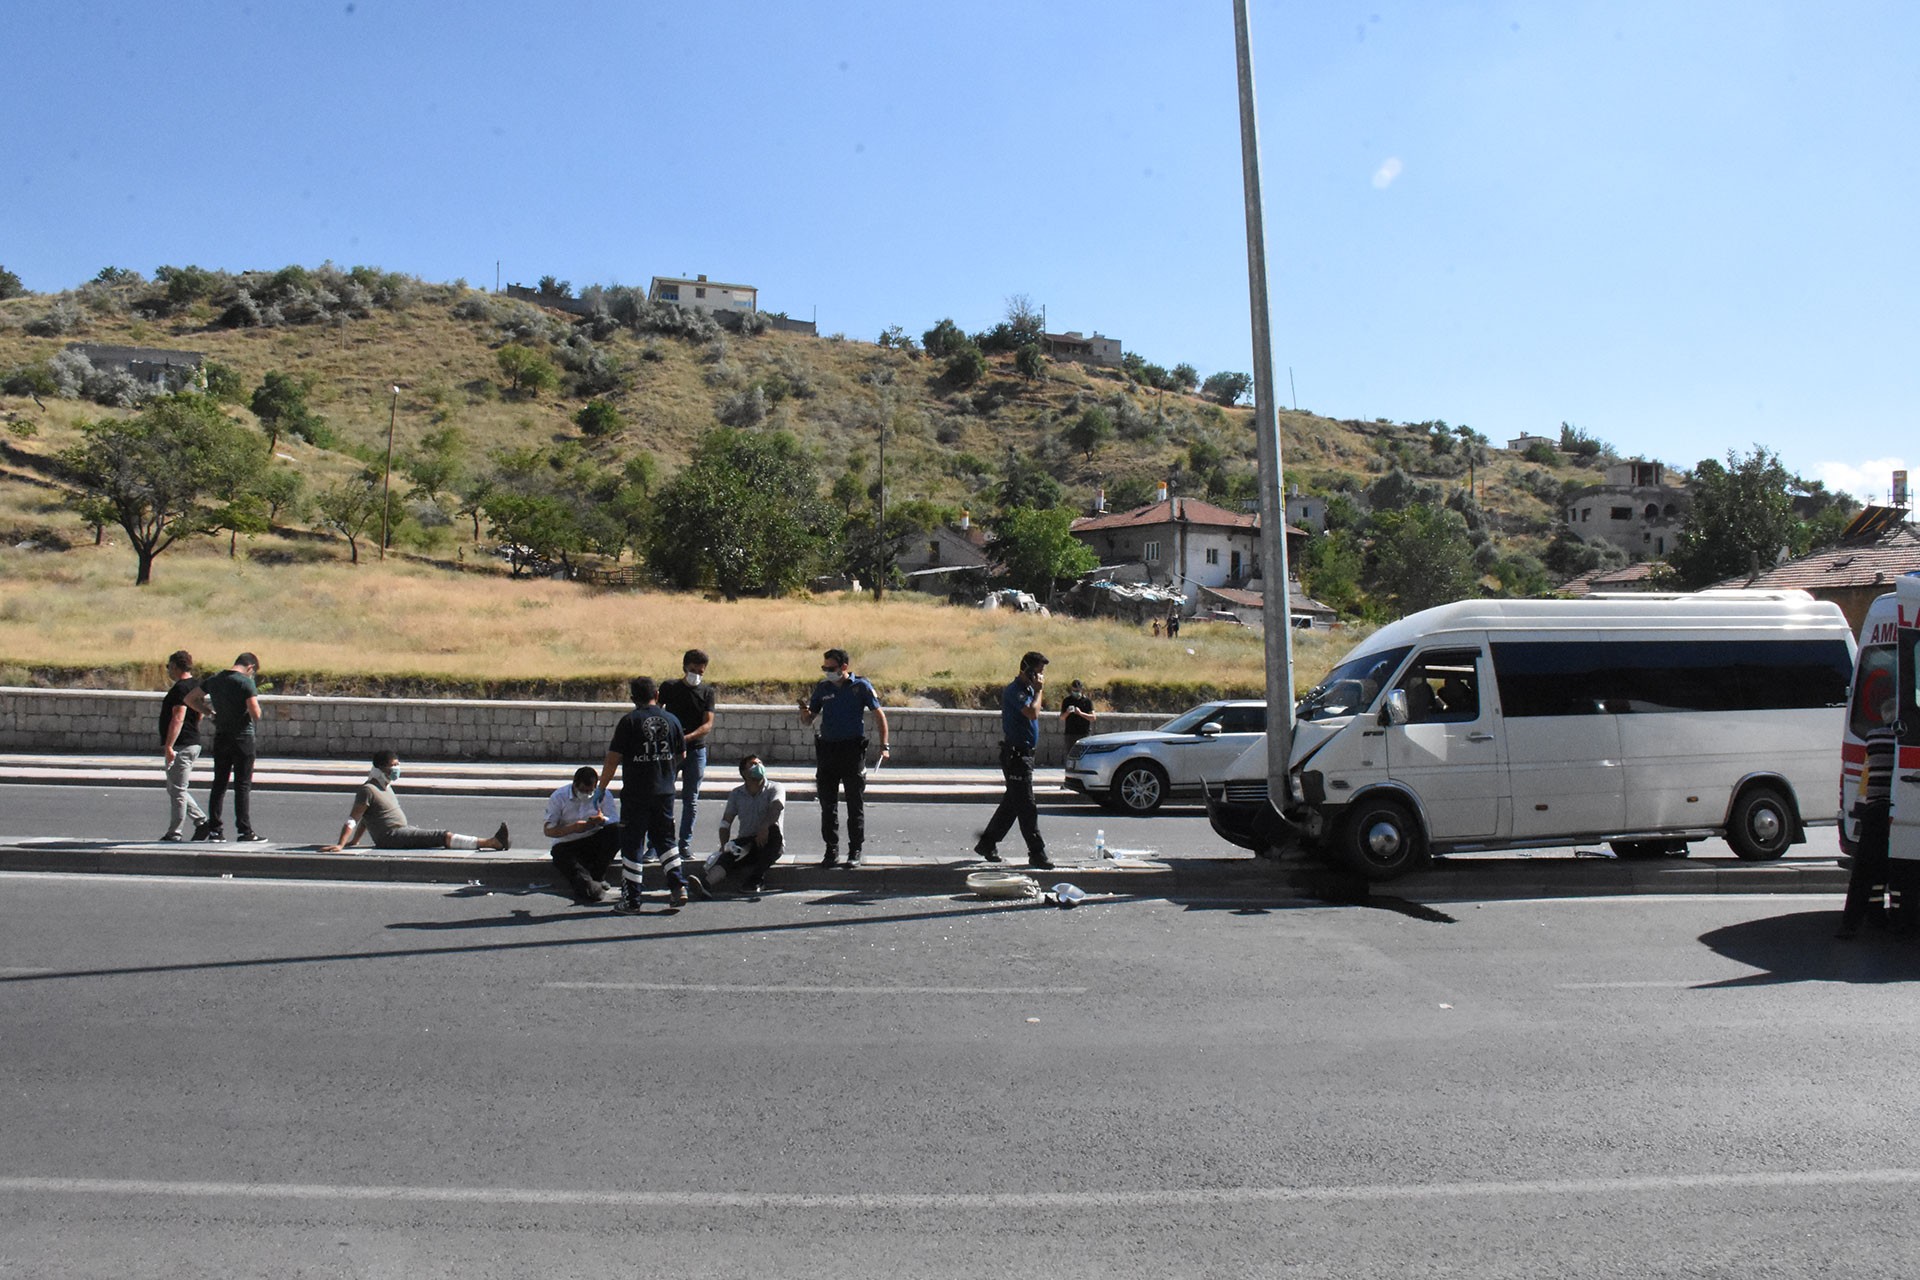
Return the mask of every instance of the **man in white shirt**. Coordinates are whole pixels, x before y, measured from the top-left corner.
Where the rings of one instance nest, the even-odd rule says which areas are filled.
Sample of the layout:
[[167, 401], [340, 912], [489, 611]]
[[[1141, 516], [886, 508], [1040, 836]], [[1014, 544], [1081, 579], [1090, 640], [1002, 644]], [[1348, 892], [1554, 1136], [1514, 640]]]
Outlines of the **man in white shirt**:
[[[783, 819], [785, 802], [783, 786], [768, 779], [764, 765], [757, 755], [748, 755], [740, 760], [738, 768], [744, 783], [731, 791], [718, 829], [724, 852], [710, 866], [702, 886], [708, 889], [719, 888], [723, 880], [732, 880], [739, 892], [752, 894], [764, 892], [763, 874], [781, 857], [784, 850]], [[738, 837], [731, 835], [736, 821], [740, 824]]]
[[582, 766], [569, 783], [553, 791], [546, 805], [543, 833], [555, 842], [549, 853], [578, 905], [597, 905], [611, 900], [618, 895], [603, 879], [620, 849], [620, 813], [618, 800], [609, 795], [594, 803], [598, 774], [593, 768]]

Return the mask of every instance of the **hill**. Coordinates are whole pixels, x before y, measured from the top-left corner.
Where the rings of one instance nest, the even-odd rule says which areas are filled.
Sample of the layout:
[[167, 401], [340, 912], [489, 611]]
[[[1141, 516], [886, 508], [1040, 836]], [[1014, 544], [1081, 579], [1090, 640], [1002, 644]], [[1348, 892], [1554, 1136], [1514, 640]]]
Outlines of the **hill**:
[[[524, 301], [379, 272], [290, 269], [278, 273], [210, 274], [199, 289], [178, 287], [186, 268], [149, 283], [127, 272], [61, 294], [0, 300], [0, 372], [44, 368], [69, 343], [147, 345], [204, 351], [250, 392], [271, 371], [307, 379], [310, 404], [332, 429], [332, 449], [290, 446], [291, 459], [317, 476], [348, 471], [384, 449], [394, 383], [402, 388], [393, 425], [398, 458], [451, 425], [474, 460], [508, 447], [545, 447], [570, 440], [609, 463], [644, 452], [670, 473], [719, 417], [791, 430], [817, 453], [829, 482], [845, 471], [872, 485], [881, 422], [887, 422], [888, 498], [921, 497], [946, 509], [989, 510], [1010, 456], [1038, 465], [1062, 487], [1062, 503], [1085, 511], [1102, 485], [1116, 508], [1144, 499], [1157, 481], [1172, 475], [1177, 490], [1233, 503], [1255, 492], [1251, 409], [1224, 409], [1188, 392], [1150, 390], [1120, 370], [1052, 362], [1035, 381], [1019, 376], [1012, 354], [989, 355], [985, 376], [972, 386], [954, 386], [940, 360], [867, 342], [766, 331], [746, 336], [695, 323], [682, 334], [609, 320], [597, 324]], [[1459, 490], [1468, 471], [1462, 451], [1433, 451], [1434, 425], [1332, 420], [1308, 413], [1282, 413], [1287, 482], [1312, 492], [1358, 489], [1395, 465], [1415, 478]], [[1478, 496], [1495, 539], [1534, 554], [1544, 545], [1562, 483], [1581, 474], [1571, 466], [1540, 466], [1493, 448], [1477, 466]], [[45, 456], [70, 438], [74, 423], [103, 409], [77, 401], [9, 395], [0, 404], [17, 452]], [[508, 391], [496, 359], [506, 344], [527, 346], [561, 370], [561, 385], [538, 393]], [[1117, 430], [1090, 455], [1068, 444], [1065, 430], [1091, 407], [1101, 407]], [[585, 439], [572, 418], [595, 396], [612, 404], [625, 425], [605, 439]], [[379, 287], [342, 300], [365, 277]]]

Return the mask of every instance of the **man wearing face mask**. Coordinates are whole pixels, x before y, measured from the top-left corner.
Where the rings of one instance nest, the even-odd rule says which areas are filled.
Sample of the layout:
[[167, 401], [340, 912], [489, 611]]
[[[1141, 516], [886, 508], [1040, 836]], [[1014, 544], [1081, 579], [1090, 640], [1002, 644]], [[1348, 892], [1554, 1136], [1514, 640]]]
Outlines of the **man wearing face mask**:
[[1019, 676], [1004, 688], [1002, 698], [1003, 741], [999, 752], [1005, 787], [1003, 797], [973, 851], [989, 863], [1003, 861], [996, 846], [1017, 822], [1027, 848], [1029, 865], [1037, 869], [1052, 869], [1038, 825], [1033, 789], [1033, 773], [1045, 670], [1049, 660], [1041, 653], [1030, 651], [1022, 657]]
[[838, 796], [843, 785], [846, 792], [849, 870], [860, 865], [864, 843], [864, 788], [866, 777], [865, 711], [872, 710], [880, 737], [880, 761], [890, 757], [888, 722], [870, 682], [851, 673], [849, 654], [839, 647], [824, 652], [821, 678], [809, 699], [797, 704], [803, 724], [819, 723], [816, 739], [816, 778], [824, 853], [821, 868], [839, 866]]
[[[764, 891], [763, 875], [782, 855], [784, 849], [783, 822], [785, 800], [782, 785], [768, 779], [764, 764], [757, 755], [746, 756], [738, 763], [743, 784], [731, 792], [720, 822], [719, 834], [723, 849], [704, 883], [707, 888], [718, 889], [724, 881], [738, 886], [738, 893], [756, 894]], [[739, 836], [732, 836], [734, 822], [739, 821]]]
[[443, 830], [411, 827], [391, 786], [401, 775], [399, 757], [392, 749], [375, 752], [369, 777], [356, 792], [353, 806], [337, 843], [319, 848], [322, 853], [338, 853], [356, 844], [364, 834], [371, 834], [375, 848], [394, 850], [446, 849], [463, 851], [510, 849], [508, 826], [503, 822], [492, 837], [476, 837]]
[[621, 828], [618, 801], [608, 795], [595, 804], [597, 771], [586, 765], [577, 770], [570, 783], [555, 790], [547, 802], [543, 831], [554, 842], [549, 854], [578, 905], [597, 905], [612, 900], [618, 893], [604, 881], [608, 870], [618, 853]]
[[690, 649], [683, 655], [683, 679], [663, 681], [659, 690], [661, 706], [679, 722], [682, 728], [685, 752], [680, 771], [680, 809], [677, 844], [682, 857], [688, 856], [698, 802], [698, 794], [708, 761], [708, 736], [713, 723], [716, 695], [713, 687], [703, 682], [709, 659], [703, 650]]

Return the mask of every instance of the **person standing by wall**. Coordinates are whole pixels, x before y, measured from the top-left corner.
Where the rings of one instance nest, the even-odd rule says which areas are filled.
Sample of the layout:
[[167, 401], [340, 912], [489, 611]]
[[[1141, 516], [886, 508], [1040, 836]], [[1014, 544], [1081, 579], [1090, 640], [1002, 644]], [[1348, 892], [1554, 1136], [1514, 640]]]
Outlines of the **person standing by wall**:
[[1069, 688], [1069, 692], [1061, 704], [1060, 719], [1064, 741], [1068, 751], [1076, 743], [1092, 731], [1097, 713], [1081, 679], [1074, 679]]
[[596, 803], [597, 772], [589, 766], [580, 767], [569, 782], [551, 793], [544, 813], [543, 834], [555, 842], [548, 852], [572, 895], [579, 905], [597, 905], [617, 896], [605, 882], [606, 874], [619, 852], [621, 831], [617, 799], [601, 796]]
[[816, 733], [816, 778], [824, 852], [820, 868], [839, 866], [838, 796], [843, 786], [846, 794], [849, 870], [859, 866], [864, 850], [864, 793], [868, 740], [865, 735], [865, 711], [872, 710], [880, 738], [879, 758], [882, 762], [890, 756], [888, 721], [870, 682], [852, 673], [850, 659], [845, 649], [827, 649], [823, 655], [822, 676], [809, 698], [798, 704], [803, 724], [820, 723]]
[[191, 795], [191, 774], [201, 751], [198, 727], [202, 715], [187, 704], [189, 695], [198, 687], [192, 654], [184, 649], [172, 653], [166, 663], [171, 684], [162, 704], [159, 725], [169, 807], [169, 822], [161, 841], [171, 843], [185, 841], [184, 826], [189, 817], [195, 823], [192, 840], [205, 839], [211, 827], [210, 819]]
[[687, 880], [673, 828], [673, 800], [684, 751], [680, 722], [658, 706], [658, 688], [652, 677], [640, 676], [629, 682], [634, 709], [617, 724], [593, 798], [596, 804], [603, 800], [617, 770], [621, 775], [621, 830], [622, 902], [614, 909], [621, 914], [637, 914], [642, 910], [643, 846], [660, 858], [670, 891], [670, 906], [677, 908], [687, 904]]
[[236, 835], [239, 842], [256, 843], [266, 840], [252, 826], [250, 806], [252, 778], [257, 755], [256, 725], [262, 714], [257, 692], [258, 657], [250, 652], [242, 652], [231, 667], [201, 681], [199, 688], [188, 695], [189, 706], [203, 714], [214, 716], [214, 776], [210, 791], [208, 825], [203, 839], [216, 842], [225, 840], [221, 816], [224, 799], [230, 783], [233, 788]]
[[1038, 869], [1052, 869], [1039, 828], [1033, 790], [1034, 757], [1038, 743], [1038, 720], [1042, 705], [1044, 670], [1049, 660], [1040, 652], [1030, 651], [1022, 657], [1019, 675], [1002, 690], [1002, 740], [999, 757], [1006, 791], [973, 851], [989, 863], [1003, 860], [996, 847], [1017, 822], [1028, 851], [1029, 866]]
[[677, 720], [682, 728], [685, 750], [680, 772], [680, 813], [678, 825], [678, 848], [683, 859], [688, 856], [698, 803], [698, 795], [708, 760], [708, 736], [713, 725], [716, 696], [714, 688], [703, 681], [710, 659], [703, 650], [690, 649], [683, 655], [683, 678], [663, 682], [660, 687], [660, 702], [663, 709]]

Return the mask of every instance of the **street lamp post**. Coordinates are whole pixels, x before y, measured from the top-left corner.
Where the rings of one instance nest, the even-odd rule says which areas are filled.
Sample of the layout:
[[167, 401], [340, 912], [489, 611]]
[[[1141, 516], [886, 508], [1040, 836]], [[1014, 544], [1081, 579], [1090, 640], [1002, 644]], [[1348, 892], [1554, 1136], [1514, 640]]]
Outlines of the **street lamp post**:
[[390, 485], [395, 425], [397, 415], [397, 403], [401, 388], [393, 384], [389, 426], [382, 494], [382, 533], [379, 558], [384, 561], [389, 537]]
[[1268, 706], [1268, 770], [1270, 803], [1279, 811], [1289, 804], [1294, 692], [1289, 577], [1286, 553], [1281, 441], [1278, 428], [1270, 331], [1268, 289], [1251, 46], [1246, 0], [1233, 0], [1254, 364], [1254, 382], [1262, 531], [1265, 669]]

